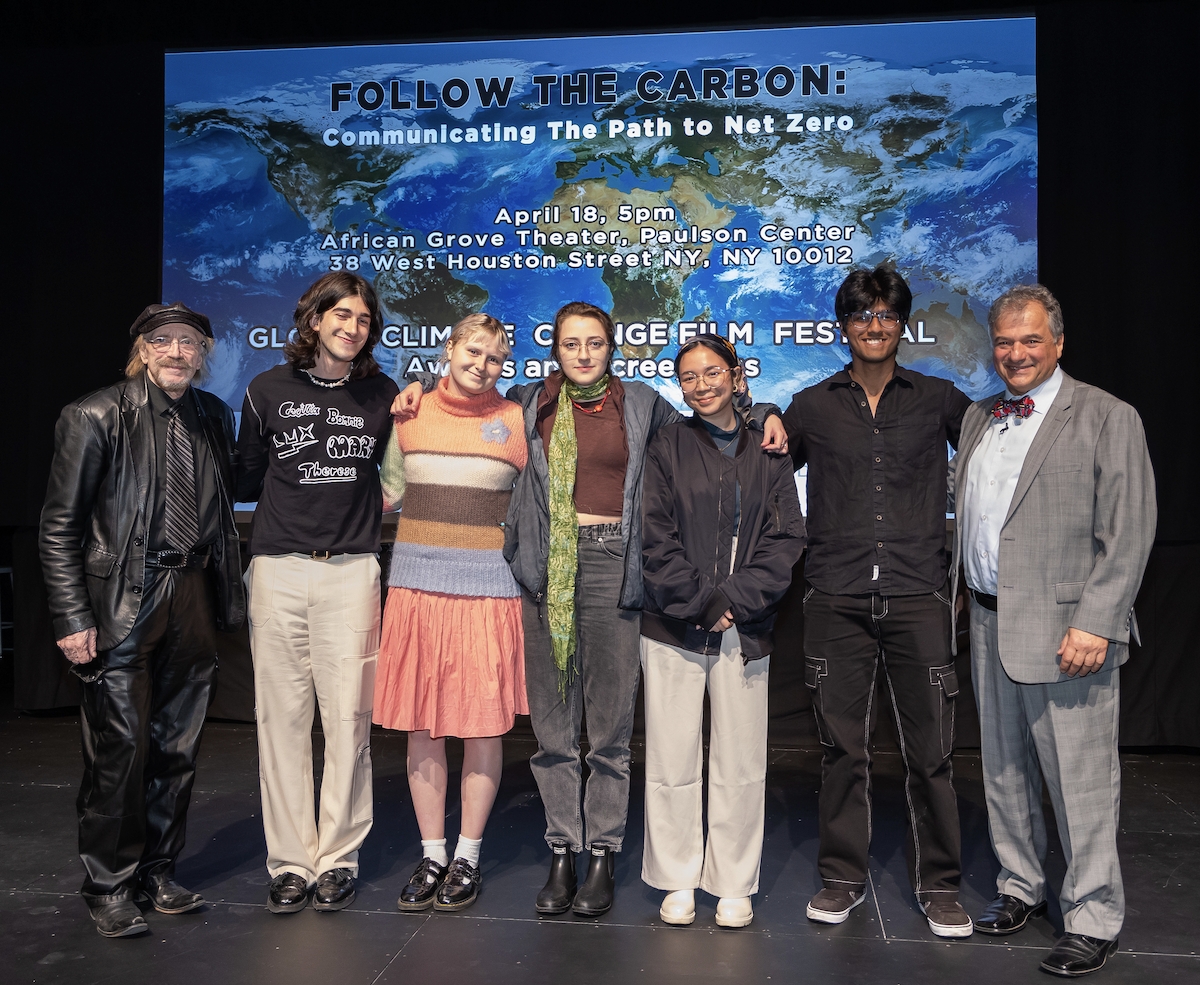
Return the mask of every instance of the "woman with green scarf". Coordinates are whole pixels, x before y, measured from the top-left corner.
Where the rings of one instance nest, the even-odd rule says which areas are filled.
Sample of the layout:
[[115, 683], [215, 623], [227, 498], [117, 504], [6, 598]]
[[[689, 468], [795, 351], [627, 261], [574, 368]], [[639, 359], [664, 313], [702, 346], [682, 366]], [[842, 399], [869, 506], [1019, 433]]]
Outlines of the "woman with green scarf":
[[[622, 849], [628, 809], [631, 736], [639, 674], [640, 609], [642, 604], [641, 493], [645, 454], [651, 436], [682, 416], [645, 383], [619, 380], [610, 370], [616, 346], [614, 322], [604, 310], [585, 302], [571, 302], [555, 315], [551, 355], [561, 366], [544, 380], [511, 386], [505, 396], [522, 406], [529, 456], [509, 503], [504, 553], [522, 590], [527, 696], [539, 749], [530, 762], [547, 817], [546, 839], [553, 853], [548, 881], [535, 900], [538, 913], [595, 917], [608, 911], [614, 899], [614, 855]], [[766, 421], [764, 447], [785, 449], [787, 439], [778, 417]], [[583, 784], [579, 732], [586, 717], [589, 777]], [[576, 856], [586, 850], [589, 864], [583, 886], [577, 884]], [[416, 386], [399, 398], [395, 410], [420, 404]]]
[[[639, 671], [640, 610], [642, 603], [641, 552], [641, 493], [645, 454], [651, 436], [681, 416], [647, 384], [617, 379], [609, 363], [616, 349], [614, 324], [606, 311], [585, 302], [571, 302], [556, 313], [551, 354], [561, 367], [544, 381], [510, 387], [506, 396], [524, 406], [530, 465], [518, 480], [510, 507], [505, 553], [523, 590], [527, 694], [539, 750], [530, 761], [548, 820], [545, 838], [553, 851], [549, 879], [535, 901], [538, 913], [596, 917], [612, 907], [614, 887], [614, 855], [622, 849], [628, 809], [631, 736]], [[583, 784], [580, 752], [581, 718], [586, 720], [589, 776]], [[587, 850], [587, 876], [577, 891], [576, 855]], [[777, 444], [787, 443], [777, 418], [769, 421]]]

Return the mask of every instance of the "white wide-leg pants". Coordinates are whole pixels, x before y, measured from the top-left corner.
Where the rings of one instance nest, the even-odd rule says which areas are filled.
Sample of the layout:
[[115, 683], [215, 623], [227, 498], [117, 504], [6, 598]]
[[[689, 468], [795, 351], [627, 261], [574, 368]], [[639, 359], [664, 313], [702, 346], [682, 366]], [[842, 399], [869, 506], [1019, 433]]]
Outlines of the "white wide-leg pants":
[[[248, 572], [250, 637], [254, 668], [262, 808], [270, 876], [293, 871], [312, 885], [322, 872], [345, 867], [357, 875], [358, 851], [372, 825], [373, 804], [370, 732], [374, 680], [380, 640], [380, 571], [375, 555], [337, 555], [325, 561], [296, 554], [254, 557]], [[312, 732], [315, 699], [319, 707], [324, 741], [324, 762], [318, 820], [315, 815]]]
[[[736, 626], [724, 633], [719, 654], [707, 656], [641, 637], [646, 722], [646, 803], [642, 880], [652, 887], [670, 891], [699, 888], [719, 898], [744, 898], [757, 893], [764, 829], [769, 656], [743, 663]], [[708, 839], [705, 845], [702, 816], [703, 697], [708, 688], [711, 716], [708, 792]]]

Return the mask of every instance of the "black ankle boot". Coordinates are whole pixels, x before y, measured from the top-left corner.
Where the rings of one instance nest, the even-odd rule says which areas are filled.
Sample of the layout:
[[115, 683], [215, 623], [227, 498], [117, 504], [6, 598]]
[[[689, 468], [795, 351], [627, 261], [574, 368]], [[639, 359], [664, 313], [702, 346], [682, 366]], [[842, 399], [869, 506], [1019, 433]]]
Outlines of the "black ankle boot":
[[601, 854], [590, 853], [588, 873], [584, 884], [579, 890], [574, 899], [573, 910], [576, 915], [588, 917], [598, 916], [608, 911], [613, 904], [615, 859], [611, 849], [603, 849]]
[[575, 897], [577, 885], [576, 864], [576, 854], [566, 846], [557, 844], [552, 847], [565, 849], [560, 854], [557, 850], [553, 855], [548, 880], [536, 898], [535, 909], [539, 914], [554, 915], [568, 912]]

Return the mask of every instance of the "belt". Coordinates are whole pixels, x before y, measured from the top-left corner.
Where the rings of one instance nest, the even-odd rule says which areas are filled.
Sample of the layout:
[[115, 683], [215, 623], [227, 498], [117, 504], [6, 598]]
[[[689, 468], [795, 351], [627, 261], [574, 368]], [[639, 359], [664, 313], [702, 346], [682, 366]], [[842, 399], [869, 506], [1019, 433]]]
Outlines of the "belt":
[[176, 569], [194, 567], [202, 568], [207, 567], [213, 549], [209, 545], [191, 552], [184, 552], [175, 550], [151, 551], [146, 553], [145, 562], [148, 567], [168, 569]]
[[994, 612], [998, 611], [998, 600], [997, 596], [983, 593], [973, 589], [968, 589], [971, 595], [979, 605], [989, 610]]

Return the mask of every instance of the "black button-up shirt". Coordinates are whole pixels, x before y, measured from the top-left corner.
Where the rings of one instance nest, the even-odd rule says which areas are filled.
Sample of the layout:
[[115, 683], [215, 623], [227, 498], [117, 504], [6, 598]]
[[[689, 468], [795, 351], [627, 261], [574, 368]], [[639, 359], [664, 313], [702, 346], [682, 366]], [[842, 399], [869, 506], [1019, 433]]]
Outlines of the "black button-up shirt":
[[[190, 438], [194, 455], [199, 527], [198, 547], [216, 544], [221, 535], [216, 471], [195, 403], [195, 398], [190, 388], [180, 398], [180, 415]], [[153, 499], [153, 514], [149, 527], [147, 548], [153, 552], [173, 548], [165, 541], [166, 449], [170, 414], [174, 404], [172, 398], [151, 380], [147, 379], [149, 402], [153, 424], [156, 465]]]
[[897, 366], [893, 379], [885, 386], [873, 417], [866, 393], [844, 370], [796, 394], [783, 417], [796, 469], [808, 464], [808, 541], [805, 577], [816, 589], [827, 594], [900, 596], [929, 593], [943, 586], [947, 572], [945, 512], [946, 508], [947, 442], [957, 450], [961, 421], [971, 400], [949, 382]]

